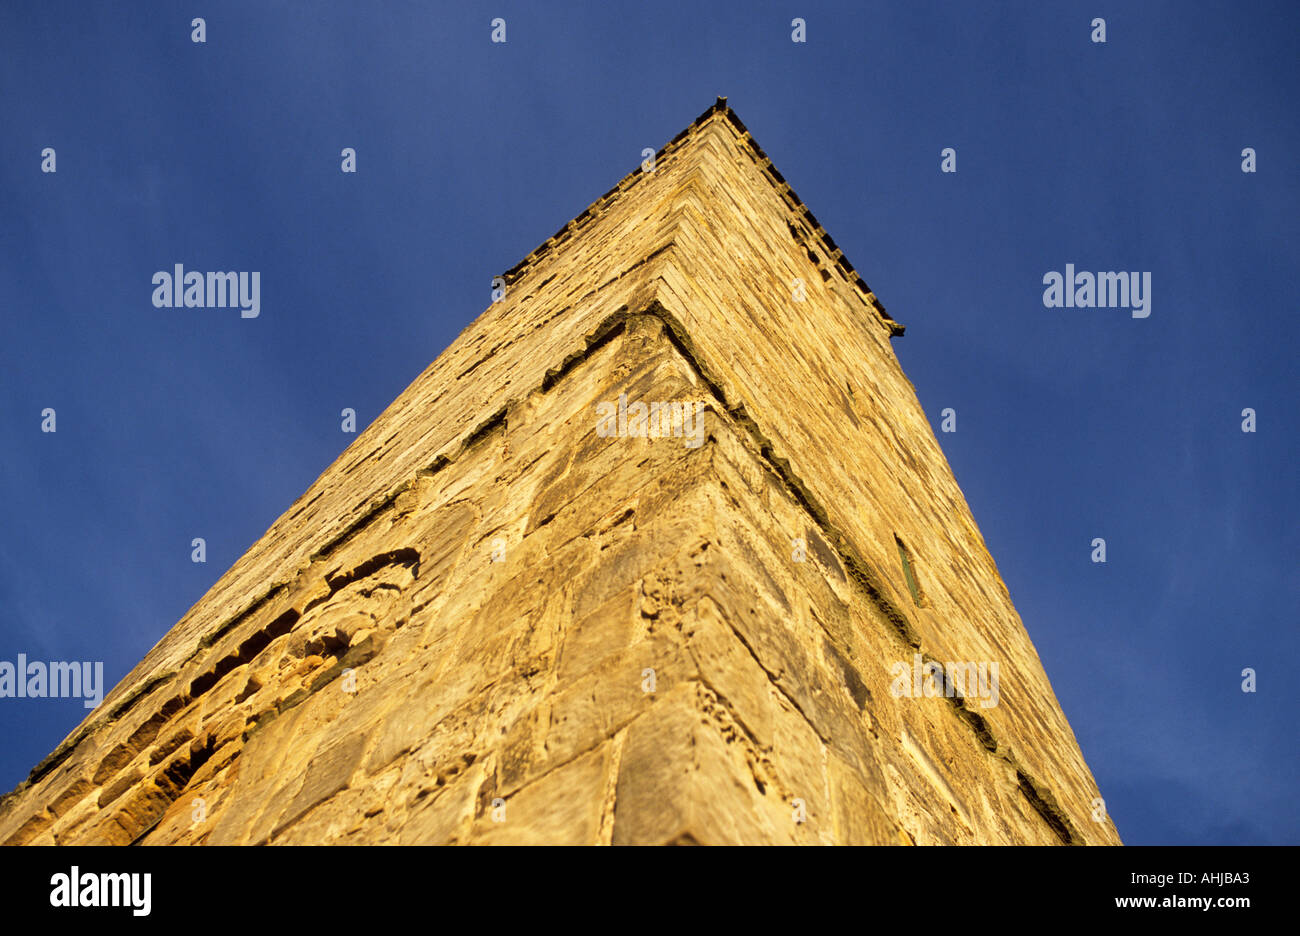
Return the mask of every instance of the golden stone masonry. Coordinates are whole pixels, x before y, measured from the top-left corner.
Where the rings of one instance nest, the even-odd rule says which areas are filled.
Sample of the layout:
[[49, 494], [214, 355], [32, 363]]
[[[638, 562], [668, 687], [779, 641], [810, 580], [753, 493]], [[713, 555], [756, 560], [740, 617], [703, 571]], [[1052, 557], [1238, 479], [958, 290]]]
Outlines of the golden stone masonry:
[[890, 342], [902, 332], [722, 99], [677, 138], [502, 277], [503, 294], [383, 412], [0, 806], [0, 841], [12, 844], [512, 843], [1119, 844], [1071, 729]]

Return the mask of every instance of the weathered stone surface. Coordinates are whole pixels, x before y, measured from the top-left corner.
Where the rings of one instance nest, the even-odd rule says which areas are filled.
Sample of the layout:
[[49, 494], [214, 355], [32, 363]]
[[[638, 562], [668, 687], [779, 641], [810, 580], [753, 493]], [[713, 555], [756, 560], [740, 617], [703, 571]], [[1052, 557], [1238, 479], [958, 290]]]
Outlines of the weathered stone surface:
[[[210, 843], [1119, 843], [1114, 827], [1090, 820], [1097, 788], [889, 340], [900, 331], [728, 110], [719, 105], [663, 150], [652, 173], [634, 173], [507, 275], [507, 290], [373, 423], [0, 807], [0, 843]], [[999, 664], [999, 699], [896, 696], [892, 665], [926, 661]], [[600, 434], [597, 406], [698, 401], [705, 430], [697, 439]], [[900, 562], [907, 549], [916, 596]]]

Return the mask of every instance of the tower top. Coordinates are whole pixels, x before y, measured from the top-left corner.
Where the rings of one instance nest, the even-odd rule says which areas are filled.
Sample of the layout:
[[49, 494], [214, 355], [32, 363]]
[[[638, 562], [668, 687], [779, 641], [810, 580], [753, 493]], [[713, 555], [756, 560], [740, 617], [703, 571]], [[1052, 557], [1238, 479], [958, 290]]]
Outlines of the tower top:
[[[906, 327], [893, 319], [854, 266], [774, 165], [745, 126], [736, 112], [728, 105], [726, 96], [718, 96], [715, 102], [655, 154], [655, 165], [699, 141], [705, 128], [717, 125], [728, 127], [742, 143], [769, 183], [800, 221], [791, 223], [792, 232], [808, 240], [811, 253], [817, 253], [819, 266], [831, 269], [848, 283], [885, 326], [891, 336], [903, 336]], [[613, 187], [507, 271], [503, 276], [508, 287], [527, 275], [536, 260], [553, 250], [595, 218], [648, 174], [639, 168], [629, 173]]]

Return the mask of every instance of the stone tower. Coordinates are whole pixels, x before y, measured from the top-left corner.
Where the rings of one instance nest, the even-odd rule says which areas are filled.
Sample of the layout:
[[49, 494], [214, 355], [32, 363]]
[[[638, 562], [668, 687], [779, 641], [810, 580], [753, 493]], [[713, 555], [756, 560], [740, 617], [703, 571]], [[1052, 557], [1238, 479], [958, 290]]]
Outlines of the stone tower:
[[635, 171], [503, 276], [505, 290], [314, 483], [0, 807], [2, 843], [1119, 843], [1110, 821], [1093, 821], [1097, 787], [890, 341], [901, 330], [722, 99], [658, 153], [652, 171]]

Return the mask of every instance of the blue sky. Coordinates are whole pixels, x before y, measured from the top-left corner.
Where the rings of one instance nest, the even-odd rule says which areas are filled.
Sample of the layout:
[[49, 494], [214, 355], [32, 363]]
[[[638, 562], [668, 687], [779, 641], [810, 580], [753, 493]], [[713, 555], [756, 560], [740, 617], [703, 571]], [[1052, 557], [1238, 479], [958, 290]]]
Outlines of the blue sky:
[[[908, 334], [893, 345], [937, 431], [943, 407], [957, 410], [957, 432], [938, 435], [1126, 843], [1300, 843], [1295, 789], [1300, 758], [1290, 678], [1297, 670], [1297, 271], [1300, 267], [1300, 176], [1296, 175], [1299, 7], [1294, 4], [944, 3], [486, 3], [432, 9], [429, 3], [15, 3], [0, 6], [0, 476], [0, 659], [104, 660], [107, 684], [117, 682], [347, 445], [338, 412], [353, 406], [362, 429], [489, 303], [491, 282], [723, 95]], [[9, 789], [86, 714], [79, 700], [0, 700], [0, 788]], [[260, 270], [262, 315], [244, 321], [236, 310], [153, 308], [151, 276], [178, 263], [194, 270]], [[1152, 272], [1151, 317], [1134, 320], [1126, 309], [1045, 309], [1042, 277], [1070, 263], [1082, 270]], [[339, 150], [355, 147], [359, 172], [341, 174]], [[489, 42], [491, 18], [507, 19], [507, 43]], [[190, 562], [192, 537], [206, 537], [207, 564]], [[190, 42], [192, 16], [206, 18], [207, 43]], [[940, 173], [942, 148], [957, 150], [957, 173]], [[807, 43], [789, 41], [793, 17], [807, 20]], [[1107, 539], [1107, 563], [1090, 561], [1092, 538]], [[57, 410], [57, 433], [40, 432], [43, 408]], [[43, 148], [56, 149], [57, 173], [40, 172]], [[1258, 172], [1242, 173], [1242, 148], [1256, 149]], [[1241, 692], [1243, 668], [1257, 670], [1258, 692]], [[1089, 41], [1096, 16], [1106, 18], [1107, 43]], [[1257, 432], [1240, 431], [1244, 407], [1257, 410]]]

